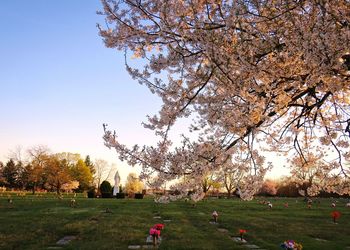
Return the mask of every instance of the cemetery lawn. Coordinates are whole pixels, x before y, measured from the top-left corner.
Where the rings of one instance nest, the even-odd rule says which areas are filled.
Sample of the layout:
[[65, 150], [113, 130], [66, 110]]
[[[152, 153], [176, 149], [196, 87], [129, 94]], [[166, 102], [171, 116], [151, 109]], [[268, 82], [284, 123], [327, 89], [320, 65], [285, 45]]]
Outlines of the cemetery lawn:
[[[257, 245], [262, 249], [282, 249], [278, 246], [285, 240], [292, 239], [301, 243], [305, 249], [331, 250], [350, 249], [350, 208], [345, 207], [347, 199], [336, 199], [337, 209], [342, 214], [337, 225], [332, 222], [331, 213], [334, 209], [329, 205], [336, 200], [326, 199], [320, 199], [320, 204], [314, 203], [310, 210], [302, 198], [297, 199], [269, 199], [273, 204], [273, 209], [269, 211], [266, 205], [259, 204], [258, 200], [246, 202], [235, 199], [209, 199], [197, 203], [196, 207], [192, 207], [192, 202], [178, 201], [167, 204], [155, 204], [152, 199], [134, 200], [75, 198], [78, 206], [74, 208], [70, 207], [70, 197], [65, 195], [61, 201], [53, 196], [44, 196], [40, 197], [28, 195], [23, 197], [12, 196], [13, 204], [9, 204], [6, 196], [0, 196], [0, 249], [58, 249], [56, 243], [60, 239], [65, 236], [76, 236], [76, 239], [60, 249], [128, 249], [128, 245], [146, 245], [145, 241], [150, 227], [157, 223], [165, 223], [165, 228], [162, 232], [162, 242], [159, 249], [248, 249], [245, 245], [232, 241], [231, 236], [238, 236], [238, 229], [244, 229], [248, 231], [245, 237], [249, 244]], [[219, 214], [218, 225], [210, 224], [211, 214], [215, 209]], [[283, 206], [284, 202], [290, 203], [288, 209]]]

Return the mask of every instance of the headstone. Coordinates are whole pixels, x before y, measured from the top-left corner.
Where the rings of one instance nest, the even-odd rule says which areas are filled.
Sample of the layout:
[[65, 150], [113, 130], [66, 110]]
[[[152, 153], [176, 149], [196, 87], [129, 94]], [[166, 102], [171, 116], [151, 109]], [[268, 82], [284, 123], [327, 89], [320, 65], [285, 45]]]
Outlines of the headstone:
[[154, 249], [154, 246], [152, 245], [142, 245], [142, 249]]
[[153, 239], [151, 235], [149, 235], [146, 239], [146, 243], [153, 243]]
[[128, 249], [139, 249], [142, 247], [139, 245], [130, 245], [129, 244]]
[[77, 238], [76, 236], [64, 236], [64, 237], [55, 243], [58, 245], [65, 245], [69, 244], [69, 242]]
[[228, 233], [228, 230], [224, 228], [218, 228], [217, 230], [222, 233]]
[[[153, 237], [151, 235], [147, 235], [149, 236], [146, 238], [146, 243], [150, 243], [153, 244]], [[162, 238], [159, 236], [157, 240], [158, 244], [158, 246], [161, 242]]]
[[232, 237], [232, 240], [236, 242], [246, 243], [248, 242], [244, 239], [239, 238], [241, 237]]
[[322, 242], [327, 242], [327, 240], [318, 238], [315, 238], [315, 240]]
[[251, 245], [246, 245], [247, 248], [252, 249], [258, 249], [260, 248], [256, 245], [250, 244]]

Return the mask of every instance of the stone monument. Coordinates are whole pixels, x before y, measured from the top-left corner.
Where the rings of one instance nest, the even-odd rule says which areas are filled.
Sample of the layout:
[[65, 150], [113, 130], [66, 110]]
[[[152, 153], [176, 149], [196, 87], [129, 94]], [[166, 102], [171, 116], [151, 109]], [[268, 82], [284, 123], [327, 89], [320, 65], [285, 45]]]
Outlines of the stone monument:
[[119, 193], [120, 177], [118, 171], [116, 171], [116, 173], [114, 177], [115, 183], [113, 189], [113, 196], [114, 196], [118, 193]]

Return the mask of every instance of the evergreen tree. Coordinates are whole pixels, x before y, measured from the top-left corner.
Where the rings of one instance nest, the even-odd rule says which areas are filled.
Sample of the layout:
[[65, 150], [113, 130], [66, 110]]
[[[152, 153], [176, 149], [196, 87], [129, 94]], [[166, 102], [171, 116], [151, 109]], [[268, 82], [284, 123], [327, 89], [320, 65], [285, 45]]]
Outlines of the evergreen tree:
[[91, 160], [89, 155], [87, 155], [85, 159], [85, 165], [89, 168], [92, 175], [94, 175], [96, 171], [95, 170], [93, 162]]
[[0, 186], [4, 186], [5, 184], [5, 180], [3, 176], [3, 171], [4, 165], [1, 161], [0, 164]]
[[2, 174], [5, 180], [6, 186], [12, 188], [16, 188], [17, 186], [18, 170], [16, 165], [12, 158], [6, 164], [3, 169]]

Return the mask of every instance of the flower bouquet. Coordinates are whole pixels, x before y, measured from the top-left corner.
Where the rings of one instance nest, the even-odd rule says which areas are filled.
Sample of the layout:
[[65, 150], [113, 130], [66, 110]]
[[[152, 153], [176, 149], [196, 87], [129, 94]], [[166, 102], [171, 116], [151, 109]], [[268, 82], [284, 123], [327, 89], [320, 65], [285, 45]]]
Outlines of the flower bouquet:
[[336, 223], [336, 220], [340, 218], [341, 214], [339, 211], [333, 211], [331, 214], [332, 219], [333, 217], [333, 222]]
[[242, 242], [243, 240], [243, 235], [248, 232], [246, 231], [248, 230], [243, 229], [239, 229], [239, 231], [240, 237]]
[[157, 242], [160, 236], [161, 230], [164, 229], [164, 225], [162, 224], [156, 224], [152, 227], [151, 227], [149, 232], [150, 236], [152, 236], [153, 241], [153, 245], [156, 246], [157, 244]]
[[302, 250], [302, 248], [303, 248], [301, 244], [296, 242], [292, 240], [288, 240], [284, 242], [281, 245], [282, 248], [286, 250]]

